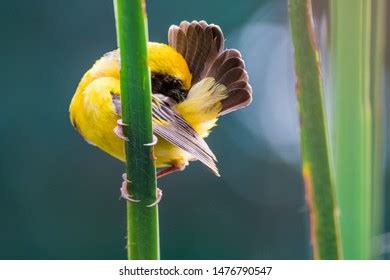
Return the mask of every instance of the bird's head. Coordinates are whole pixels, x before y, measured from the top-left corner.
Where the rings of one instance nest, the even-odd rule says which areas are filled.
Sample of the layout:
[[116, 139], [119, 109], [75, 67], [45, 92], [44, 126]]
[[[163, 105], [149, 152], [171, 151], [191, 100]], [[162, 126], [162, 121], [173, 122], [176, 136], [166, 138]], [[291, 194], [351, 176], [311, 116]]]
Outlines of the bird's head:
[[165, 77], [168, 81], [171, 77], [173, 83], [181, 83], [183, 88], [187, 91], [191, 86], [192, 76], [185, 60], [182, 55], [173, 48], [165, 44], [150, 42], [148, 45], [148, 56], [149, 64], [151, 71], [152, 75], [163, 77]]

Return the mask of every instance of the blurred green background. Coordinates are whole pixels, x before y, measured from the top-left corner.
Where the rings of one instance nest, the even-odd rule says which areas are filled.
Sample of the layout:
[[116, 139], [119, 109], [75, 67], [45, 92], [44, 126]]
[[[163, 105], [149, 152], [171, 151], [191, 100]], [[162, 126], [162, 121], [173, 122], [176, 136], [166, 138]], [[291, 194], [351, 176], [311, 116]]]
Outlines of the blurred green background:
[[[2, 2], [0, 17], [2, 36], [0, 45], [2, 66], [1, 75], [2, 93], [0, 127], [0, 259], [126, 259], [125, 240], [126, 231], [125, 202], [118, 197], [124, 165], [86, 143], [71, 127], [68, 115], [68, 106], [81, 76], [103, 53], [116, 48], [115, 24], [112, 1], [100, 0], [39, 1]], [[222, 177], [215, 177], [199, 163], [192, 163], [185, 171], [160, 180], [158, 185], [165, 192], [160, 207], [161, 259], [311, 259], [307, 216], [300, 170], [298, 122], [294, 89], [293, 59], [287, 17], [287, 4], [285, 0], [244, 0], [237, 6], [233, 0], [168, 1], [147, 1], [150, 41], [166, 42], [168, 27], [183, 20], [203, 19], [220, 25], [225, 33], [227, 46], [241, 51], [246, 62], [254, 92], [254, 102], [246, 109], [223, 117], [207, 141], [217, 156]], [[382, 244], [384, 258], [388, 258], [390, 250], [390, 233], [377, 237]], [[387, 213], [390, 213], [390, 193], [387, 187], [386, 199]], [[385, 232], [390, 232], [390, 221], [386, 221]]]

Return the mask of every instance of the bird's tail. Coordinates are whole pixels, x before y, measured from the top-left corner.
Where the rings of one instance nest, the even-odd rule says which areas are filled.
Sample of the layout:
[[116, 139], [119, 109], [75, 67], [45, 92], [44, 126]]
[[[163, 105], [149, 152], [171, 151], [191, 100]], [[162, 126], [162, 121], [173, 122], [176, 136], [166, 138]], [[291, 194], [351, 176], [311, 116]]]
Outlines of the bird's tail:
[[[223, 115], [244, 107], [250, 104], [252, 99], [252, 89], [248, 80], [248, 76], [244, 62], [239, 51], [232, 49], [225, 49], [224, 44], [224, 37], [222, 31], [219, 26], [202, 21], [199, 22], [195, 21], [192, 22], [182, 21], [179, 26], [173, 25], [169, 28], [168, 37], [169, 45], [176, 49], [185, 59], [192, 75], [192, 82], [194, 87], [206, 79], [205, 84], [209, 85], [217, 83], [223, 85], [225, 89], [224, 97], [219, 100], [222, 105], [217, 115]], [[201, 94], [197, 94], [204, 101], [207, 103], [210, 93]], [[215, 102], [214, 98], [209, 102]], [[213, 80], [208, 79], [213, 77]]]

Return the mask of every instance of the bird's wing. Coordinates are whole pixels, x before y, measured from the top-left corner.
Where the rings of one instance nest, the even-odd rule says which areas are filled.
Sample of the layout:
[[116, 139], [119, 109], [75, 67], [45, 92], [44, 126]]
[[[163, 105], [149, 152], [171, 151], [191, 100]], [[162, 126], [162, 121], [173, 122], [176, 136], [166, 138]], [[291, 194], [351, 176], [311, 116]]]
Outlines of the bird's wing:
[[199, 22], [195, 21], [192, 22], [182, 21], [179, 26], [173, 25], [169, 28], [168, 35], [168, 41], [169, 45], [176, 49], [185, 59], [193, 76], [192, 85], [208, 77], [214, 78], [217, 83], [222, 84], [227, 88], [227, 97], [221, 101], [222, 105], [221, 111], [218, 115], [223, 115], [249, 105], [252, 99], [252, 89], [248, 81], [248, 75], [245, 69], [244, 61], [242, 60], [240, 52], [234, 49], [224, 49], [224, 37], [222, 31], [218, 25], [210, 24], [204, 21]]
[[[207, 166], [215, 175], [219, 176], [218, 170], [216, 166], [216, 157], [202, 138], [181, 116], [172, 109], [172, 105], [174, 104], [169, 97], [157, 94], [152, 94], [152, 101], [153, 132], [169, 142], [177, 146], [197, 159]], [[121, 117], [121, 112], [120, 95], [113, 94], [112, 97], [116, 111]]]

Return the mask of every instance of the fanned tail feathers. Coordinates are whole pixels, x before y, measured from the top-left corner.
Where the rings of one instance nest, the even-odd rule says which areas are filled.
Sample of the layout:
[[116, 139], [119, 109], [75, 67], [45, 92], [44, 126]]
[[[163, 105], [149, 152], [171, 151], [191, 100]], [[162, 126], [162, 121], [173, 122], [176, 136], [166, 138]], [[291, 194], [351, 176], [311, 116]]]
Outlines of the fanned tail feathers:
[[179, 26], [172, 25], [168, 32], [168, 43], [173, 47], [184, 57], [192, 74], [192, 83], [193, 85], [206, 78], [213, 78], [216, 83], [224, 85], [226, 89], [225, 98], [220, 100], [222, 105], [220, 109], [219, 115], [223, 115], [249, 105], [252, 99], [252, 89], [248, 81], [248, 75], [245, 69], [244, 61], [242, 60], [240, 52], [234, 49], [224, 49], [224, 36], [219, 26], [202, 21], [199, 22], [195, 21], [192, 22], [182, 21]]

